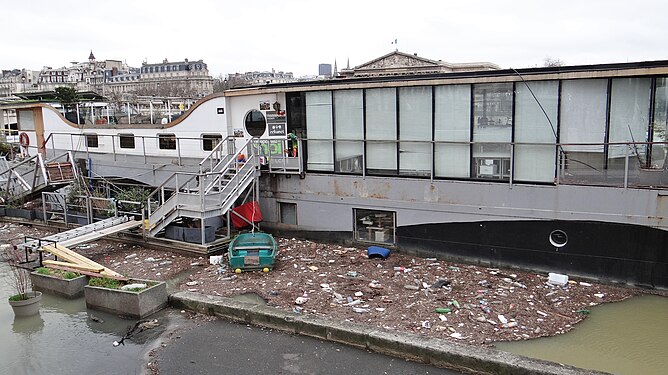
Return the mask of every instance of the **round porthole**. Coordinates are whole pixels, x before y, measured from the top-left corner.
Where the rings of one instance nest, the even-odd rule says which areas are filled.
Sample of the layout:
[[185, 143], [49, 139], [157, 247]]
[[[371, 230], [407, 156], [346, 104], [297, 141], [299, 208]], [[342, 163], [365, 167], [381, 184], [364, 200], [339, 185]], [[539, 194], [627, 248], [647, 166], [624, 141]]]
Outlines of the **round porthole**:
[[265, 133], [266, 129], [266, 120], [264, 116], [260, 111], [256, 110], [252, 110], [246, 114], [244, 122], [246, 131], [253, 137], [260, 137]]
[[559, 248], [565, 246], [568, 241], [568, 237], [566, 233], [564, 231], [560, 230], [554, 230], [550, 233], [549, 238], [549, 240], [552, 245]]

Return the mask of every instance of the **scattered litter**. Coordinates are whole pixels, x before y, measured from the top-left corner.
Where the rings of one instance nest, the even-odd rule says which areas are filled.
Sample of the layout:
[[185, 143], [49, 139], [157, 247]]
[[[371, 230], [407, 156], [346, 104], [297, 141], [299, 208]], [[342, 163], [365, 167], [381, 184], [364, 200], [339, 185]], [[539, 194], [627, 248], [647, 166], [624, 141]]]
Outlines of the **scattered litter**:
[[357, 277], [358, 275], [359, 274], [355, 271], [348, 271], [346, 275], [349, 277]]
[[548, 276], [548, 283], [553, 285], [560, 286], [564, 286], [568, 284], [568, 276], [563, 274], [553, 273], [549, 273]]
[[592, 284], [585, 282], [579, 282], [579, 285], [588, 287], [592, 286]]
[[220, 264], [223, 263], [223, 256], [221, 255], [216, 255], [214, 256], [210, 256], [209, 259], [209, 263], [212, 265]]
[[187, 284], [185, 285], [190, 286], [194, 286], [198, 284], [198, 282], [196, 281], [190, 281], [185, 283]]
[[437, 313], [443, 314], [444, 313], [450, 313], [452, 310], [449, 308], [436, 308], [434, 311]]
[[122, 290], [141, 289], [145, 289], [147, 286], [147, 284], [143, 283], [131, 283], [133, 284], [128, 284], [121, 287], [120, 289]]
[[308, 298], [304, 297], [297, 297], [295, 300], [295, 304], [300, 305], [305, 304], [308, 300]]
[[430, 321], [422, 321], [421, 326], [423, 327], [421, 328], [430, 329], [431, 327], [431, 325]]
[[359, 297], [363, 296], [363, 292], [359, 291], [358, 291], [353, 294], [357, 297]]
[[450, 333], [450, 337], [452, 337], [456, 339], [463, 339], [463, 336], [459, 333], [455, 332], [451, 334]]
[[364, 313], [369, 312], [369, 309], [353, 307], [352, 310], [357, 313]]
[[439, 278], [435, 283], [431, 285], [431, 288], [434, 289], [442, 288], [442, 287], [450, 285], [450, 281], [449, 281], [445, 279], [441, 279]]
[[421, 289], [419, 287], [415, 285], [408, 284], [403, 286], [405, 287], [403, 288], [410, 290], [417, 290]]
[[595, 297], [600, 298], [604, 298], [605, 296], [605, 294], [601, 293], [598, 293], [594, 294]]
[[131, 253], [133, 254], [130, 254], [126, 256], [125, 255], [125, 259], [132, 259], [137, 257], [137, 254], [135, 253]]
[[369, 259], [377, 258], [382, 259], [388, 259], [386, 258], [390, 255], [390, 251], [389, 249], [377, 246], [370, 246], [367, 250], [367, 255]]
[[590, 310], [584, 309], [580, 309], [575, 311], [577, 313], [579, 313], [585, 315], [590, 314]]
[[373, 281], [367, 285], [373, 289], [382, 289], [383, 287], [382, 285], [375, 281]]

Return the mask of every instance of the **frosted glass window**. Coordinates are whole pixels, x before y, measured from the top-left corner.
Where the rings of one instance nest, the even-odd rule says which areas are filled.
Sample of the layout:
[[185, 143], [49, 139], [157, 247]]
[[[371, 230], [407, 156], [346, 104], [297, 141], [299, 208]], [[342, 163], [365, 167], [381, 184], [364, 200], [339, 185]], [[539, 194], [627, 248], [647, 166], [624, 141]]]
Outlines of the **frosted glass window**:
[[517, 83], [515, 93], [515, 139], [516, 145], [514, 149], [514, 178], [521, 181], [552, 182], [555, 176], [556, 150], [556, 133], [558, 109], [559, 86], [558, 81], [533, 81], [525, 83]]
[[330, 91], [321, 91], [317, 92], [307, 92], [305, 96], [306, 101], [307, 143], [307, 170], [334, 171], [333, 152], [333, 141], [332, 106], [332, 95]]
[[[339, 172], [358, 173], [362, 174], [362, 164], [364, 129], [363, 94], [362, 90], [340, 90], [334, 92], [334, 109], [335, 133], [337, 141], [335, 145], [335, 171]], [[356, 142], [345, 141], [345, 142], [339, 140], [356, 140]]]
[[[573, 171], [581, 170], [588, 174], [599, 174], [605, 167], [604, 148], [606, 125], [608, 79], [584, 79], [582, 80], [567, 80], [562, 82], [560, 117], [560, 143], [564, 144], [562, 149], [565, 153], [564, 164], [564, 169]], [[587, 145], [582, 143], [594, 143], [597, 145]]]
[[[560, 139], [561, 143], [603, 143], [605, 139], [607, 93], [607, 79], [585, 79], [583, 80], [567, 80], [562, 82], [561, 105]], [[603, 145], [590, 146], [586, 145], [568, 145], [564, 146], [565, 151], [603, 152]]]
[[[610, 127], [609, 142], [644, 142], [648, 140], [651, 82], [650, 78], [621, 78], [612, 80], [612, 85], [610, 107]], [[647, 145], [637, 145], [629, 147], [625, 145], [609, 145], [608, 158], [624, 158], [628, 152], [644, 162]]]
[[34, 118], [34, 114], [32, 110], [18, 110], [18, 121], [20, 130], [35, 130]]
[[[654, 101], [654, 114], [652, 126], [652, 142], [668, 142], [668, 136], [666, 133], [668, 122], [668, 78], [657, 78]], [[668, 144], [657, 144], [652, 146], [650, 166], [657, 168], [665, 167], [668, 156]]]
[[[470, 85], [449, 85], [445, 86], [436, 86], [434, 92], [434, 125], [435, 155], [435, 175], [441, 177], [470, 177], [470, 144], [471, 130], [470, 111], [471, 105], [470, 101], [471, 91]], [[460, 143], [439, 143], [439, 141], [450, 142], [462, 142]]]
[[396, 98], [396, 88], [366, 89], [365, 96], [366, 126], [367, 150], [366, 155], [367, 159], [366, 164], [367, 169], [370, 174], [396, 174], [397, 166], [397, 146], [396, 141], [397, 137]]
[[431, 176], [432, 154], [431, 146], [432, 134], [432, 87], [410, 87], [408, 88], [400, 88], [399, 93], [399, 139], [402, 141], [423, 141], [421, 142], [400, 142], [400, 174], [428, 176]]

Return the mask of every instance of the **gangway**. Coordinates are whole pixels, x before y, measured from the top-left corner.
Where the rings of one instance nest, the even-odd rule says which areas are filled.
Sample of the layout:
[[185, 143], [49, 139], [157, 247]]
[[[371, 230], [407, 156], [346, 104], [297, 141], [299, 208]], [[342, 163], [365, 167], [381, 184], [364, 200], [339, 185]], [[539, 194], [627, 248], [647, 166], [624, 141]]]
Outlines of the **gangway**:
[[55, 243], [65, 247], [77, 245], [86, 242], [91, 241], [125, 230], [137, 227], [141, 225], [141, 221], [131, 219], [126, 215], [121, 217], [113, 217], [90, 224], [52, 235], [39, 239], [34, 239], [27, 241], [19, 246], [27, 250], [33, 251], [42, 248], [45, 244], [51, 244]]

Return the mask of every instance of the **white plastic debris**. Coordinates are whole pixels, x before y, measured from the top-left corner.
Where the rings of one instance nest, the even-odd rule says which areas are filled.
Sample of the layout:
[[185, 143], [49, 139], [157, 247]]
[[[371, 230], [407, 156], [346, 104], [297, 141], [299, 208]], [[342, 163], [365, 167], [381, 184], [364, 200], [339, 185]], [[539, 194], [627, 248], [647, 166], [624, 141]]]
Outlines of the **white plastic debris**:
[[223, 257], [222, 255], [217, 255], [215, 256], [210, 256], [209, 259], [209, 263], [212, 265], [218, 264], [222, 263]]
[[133, 284], [128, 284], [121, 287], [120, 289], [123, 290], [139, 289], [143, 289], [147, 287], [147, 284], [143, 283], [131, 283]]
[[307, 302], [308, 300], [308, 298], [304, 297], [297, 297], [295, 300], [295, 304], [300, 305], [301, 305]]
[[549, 273], [548, 276], [548, 283], [559, 286], [565, 286], [568, 282], [568, 276], [563, 274], [553, 273]]

